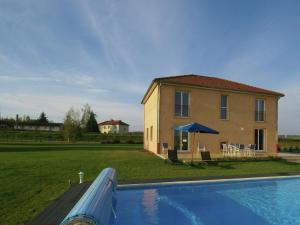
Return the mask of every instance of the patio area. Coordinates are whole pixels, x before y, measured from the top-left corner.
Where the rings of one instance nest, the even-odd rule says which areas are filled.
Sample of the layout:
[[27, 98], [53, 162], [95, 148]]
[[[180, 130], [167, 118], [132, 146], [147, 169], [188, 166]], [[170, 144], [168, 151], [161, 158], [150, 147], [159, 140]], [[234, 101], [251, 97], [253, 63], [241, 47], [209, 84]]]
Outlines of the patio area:
[[[219, 160], [225, 159], [248, 158], [265, 157], [270, 156], [277, 157], [277, 152], [271, 154], [264, 150], [261, 150], [263, 145], [258, 145], [251, 143], [234, 143], [220, 142], [219, 147], [212, 147], [211, 143], [215, 144], [212, 146], [219, 146], [215, 142], [220, 138], [213, 139], [209, 142], [207, 141], [210, 136], [213, 137], [219, 136], [220, 132], [216, 130], [195, 122], [189, 124], [177, 126], [173, 129], [175, 133], [174, 140], [174, 145], [173, 149], [169, 143], [163, 143], [161, 146], [160, 156], [171, 161], [176, 161], [180, 160], [189, 161], [210, 161], [218, 159]], [[207, 136], [199, 137], [204, 134]], [[204, 143], [208, 144], [208, 148], [205, 144]]]
[[[203, 161], [201, 152], [208, 152], [213, 160], [228, 160], [232, 159], [232, 160], [240, 158], [241, 159], [251, 158], [274, 157], [281, 157], [278, 153], [271, 154], [266, 152], [267, 151], [262, 151], [256, 150], [255, 144], [222, 144], [222, 149], [217, 151], [212, 151], [212, 149], [208, 149], [203, 145], [198, 145], [197, 149], [193, 151], [192, 149], [186, 150], [177, 150], [171, 149], [167, 143], [163, 143], [161, 153], [159, 156], [165, 159], [170, 159], [170, 156], [168, 156], [168, 152], [172, 154], [177, 154], [178, 161], [179, 160], [192, 161], [192, 157], [194, 161]], [[192, 156], [193, 153], [193, 158]]]

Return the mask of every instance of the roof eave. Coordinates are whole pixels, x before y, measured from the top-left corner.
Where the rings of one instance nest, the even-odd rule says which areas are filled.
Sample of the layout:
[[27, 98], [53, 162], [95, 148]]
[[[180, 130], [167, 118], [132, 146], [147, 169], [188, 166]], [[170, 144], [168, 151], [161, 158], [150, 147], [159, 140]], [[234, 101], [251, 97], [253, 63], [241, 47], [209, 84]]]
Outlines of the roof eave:
[[248, 91], [235, 89], [223, 88], [219, 88], [209, 87], [204, 85], [192, 84], [187, 84], [178, 82], [162, 80], [158, 79], [156, 79], [153, 81], [159, 82], [163, 84], [183, 85], [197, 87], [209, 89], [218, 90], [223, 90], [239, 92], [246, 93], [262, 94], [271, 96], [284, 97], [285, 95], [283, 93], [275, 92], [266, 93], [257, 91]]
[[141, 102], [141, 104], [145, 104], [148, 99], [149, 98], [151, 94], [150, 92], [152, 92], [159, 81], [159, 79], [154, 79], [151, 83], [146, 92]]

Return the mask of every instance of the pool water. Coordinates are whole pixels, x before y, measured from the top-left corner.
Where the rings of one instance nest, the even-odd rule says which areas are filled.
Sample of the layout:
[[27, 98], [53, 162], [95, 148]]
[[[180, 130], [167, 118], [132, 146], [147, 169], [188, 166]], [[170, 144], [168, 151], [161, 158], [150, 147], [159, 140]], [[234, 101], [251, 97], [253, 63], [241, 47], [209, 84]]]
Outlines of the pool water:
[[116, 218], [110, 225], [216, 225], [289, 225], [300, 224], [300, 178], [294, 179], [280, 179], [225, 182], [221, 183], [203, 183], [199, 184], [158, 186], [118, 189], [117, 194]]

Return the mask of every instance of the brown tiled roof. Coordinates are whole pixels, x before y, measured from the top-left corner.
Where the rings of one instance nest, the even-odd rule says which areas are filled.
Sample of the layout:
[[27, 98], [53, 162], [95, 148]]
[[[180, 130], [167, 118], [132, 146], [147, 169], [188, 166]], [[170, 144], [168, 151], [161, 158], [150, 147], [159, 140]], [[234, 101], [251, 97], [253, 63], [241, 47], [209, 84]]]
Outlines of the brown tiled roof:
[[175, 83], [193, 85], [205, 87], [210, 88], [224, 89], [240, 91], [251, 92], [273, 95], [284, 96], [284, 94], [277, 92], [257, 87], [245, 84], [232, 81], [215, 77], [213, 77], [198, 75], [190, 74], [192, 75], [170, 76], [172, 77], [162, 77], [154, 79], [154, 81], [160, 82], [164, 82]]
[[107, 120], [109, 121], [105, 121], [98, 124], [99, 125], [125, 125], [129, 126], [130, 125], [120, 120]]

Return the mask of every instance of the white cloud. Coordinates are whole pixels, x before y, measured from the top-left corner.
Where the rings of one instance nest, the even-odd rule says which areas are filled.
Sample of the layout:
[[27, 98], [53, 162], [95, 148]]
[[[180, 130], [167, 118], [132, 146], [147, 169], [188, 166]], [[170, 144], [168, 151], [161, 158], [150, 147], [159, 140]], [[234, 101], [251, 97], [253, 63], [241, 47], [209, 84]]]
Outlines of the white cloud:
[[52, 81], [58, 82], [62, 81], [57, 78], [44, 76], [24, 76], [6, 75], [0, 75], [0, 81], [7, 82], [15, 82], [32, 81], [36, 82], [41, 81]]
[[78, 74], [66, 75], [64, 72], [63, 75], [61, 77], [62, 81], [68, 84], [80, 86], [87, 87], [91, 87], [92, 85], [95, 81], [95, 77], [90, 75], [82, 74]]
[[90, 88], [86, 90], [88, 91], [87, 92], [91, 94], [100, 94], [109, 92], [109, 91], [105, 89], [95, 88]]

